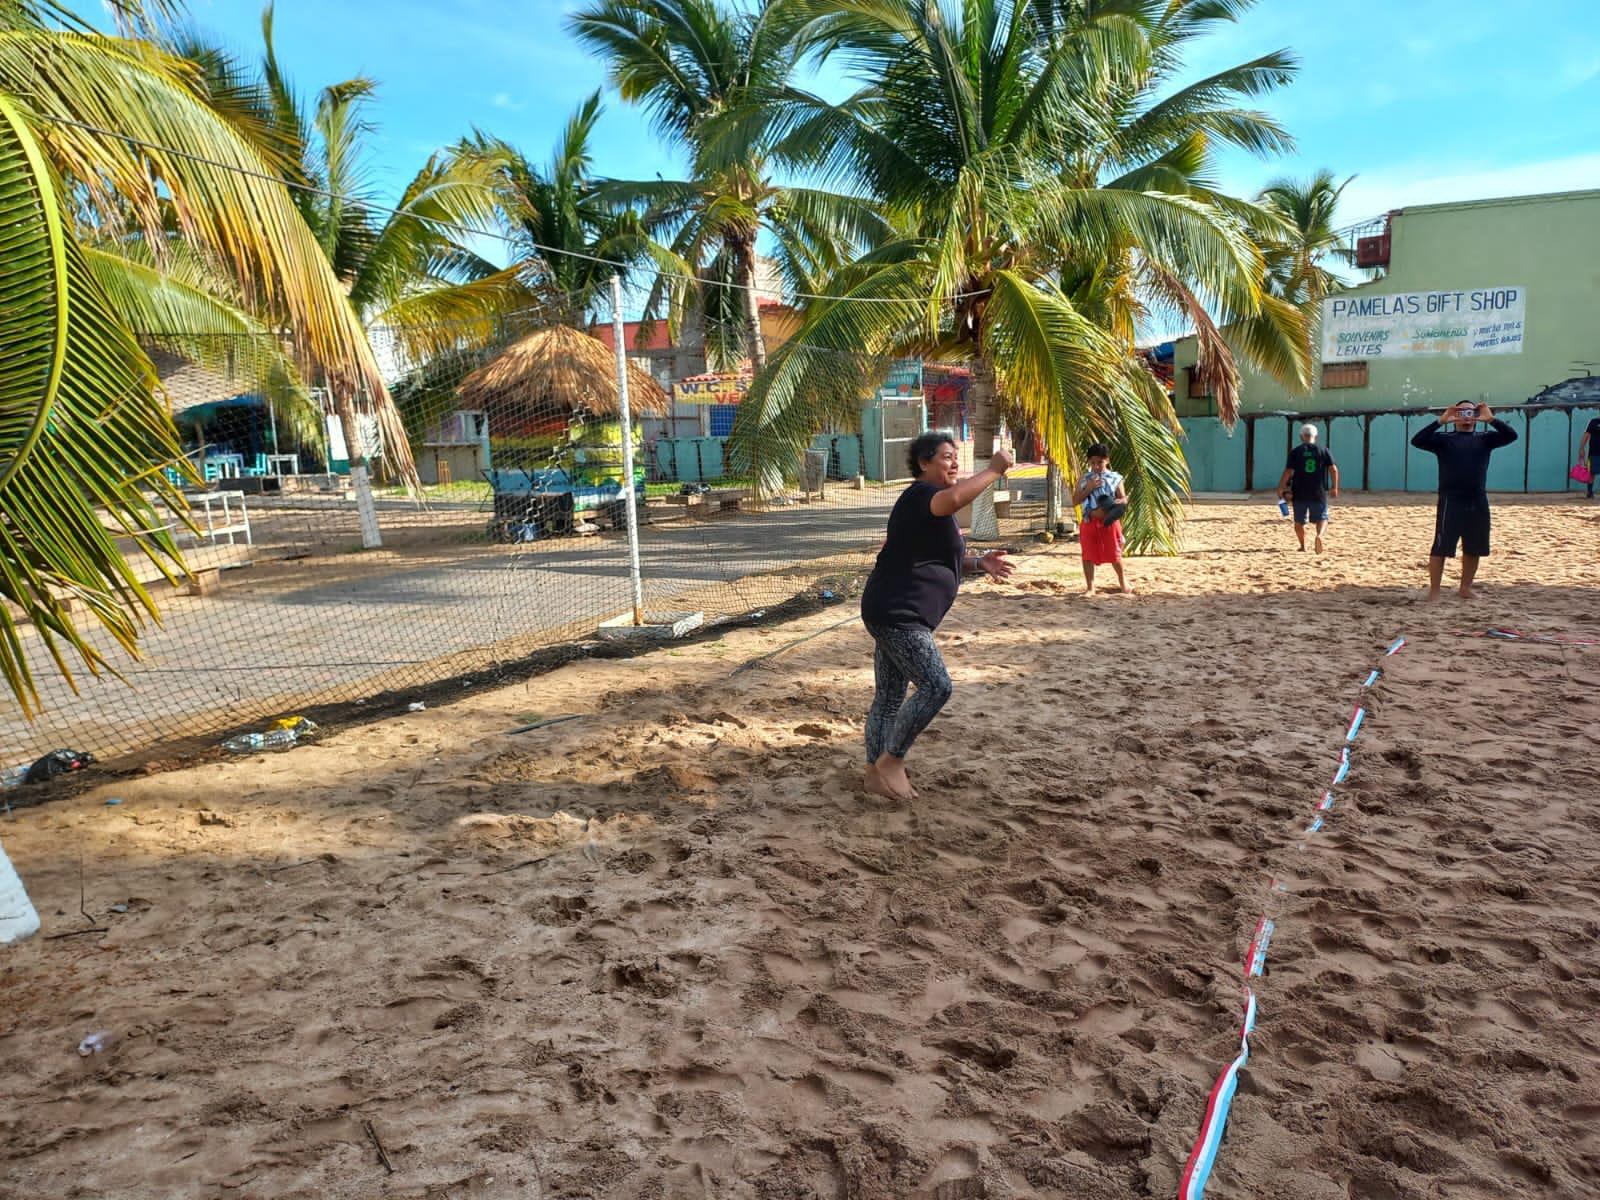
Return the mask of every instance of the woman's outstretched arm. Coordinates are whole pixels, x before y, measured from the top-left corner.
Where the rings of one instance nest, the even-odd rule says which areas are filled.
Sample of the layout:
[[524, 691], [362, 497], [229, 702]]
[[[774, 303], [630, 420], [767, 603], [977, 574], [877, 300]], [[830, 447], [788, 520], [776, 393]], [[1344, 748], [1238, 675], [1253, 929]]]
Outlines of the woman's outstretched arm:
[[992, 456], [987, 468], [936, 493], [931, 499], [930, 508], [935, 517], [948, 517], [966, 507], [1014, 465], [1014, 459], [1007, 451], [997, 449]]

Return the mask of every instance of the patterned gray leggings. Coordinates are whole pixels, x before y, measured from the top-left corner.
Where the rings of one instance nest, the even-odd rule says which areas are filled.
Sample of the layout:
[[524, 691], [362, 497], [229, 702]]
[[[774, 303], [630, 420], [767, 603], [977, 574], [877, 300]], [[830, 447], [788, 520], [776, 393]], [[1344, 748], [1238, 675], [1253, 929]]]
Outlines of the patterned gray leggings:
[[[919, 625], [865, 626], [875, 641], [875, 668], [876, 692], [867, 718], [865, 739], [868, 763], [875, 762], [884, 751], [902, 759], [920, 734], [950, 699], [953, 687], [931, 630]], [[913, 682], [917, 687], [909, 702], [906, 698], [908, 688]]]

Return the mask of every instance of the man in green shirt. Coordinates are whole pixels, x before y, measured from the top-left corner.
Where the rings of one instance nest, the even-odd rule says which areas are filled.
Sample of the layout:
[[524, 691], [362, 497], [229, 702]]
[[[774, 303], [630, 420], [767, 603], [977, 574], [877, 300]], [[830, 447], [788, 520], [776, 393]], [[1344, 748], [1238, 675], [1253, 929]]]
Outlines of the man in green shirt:
[[1301, 552], [1306, 549], [1306, 527], [1308, 523], [1315, 526], [1314, 550], [1320, 554], [1324, 548], [1324, 534], [1328, 519], [1327, 498], [1339, 496], [1339, 475], [1337, 466], [1329, 452], [1316, 444], [1317, 426], [1306, 422], [1300, 429], [1300, 443], [1289, 452], [1287, 463], [1278, 485], [1278, 493], [1281, 498], [1292, 501], [1295, 531]]

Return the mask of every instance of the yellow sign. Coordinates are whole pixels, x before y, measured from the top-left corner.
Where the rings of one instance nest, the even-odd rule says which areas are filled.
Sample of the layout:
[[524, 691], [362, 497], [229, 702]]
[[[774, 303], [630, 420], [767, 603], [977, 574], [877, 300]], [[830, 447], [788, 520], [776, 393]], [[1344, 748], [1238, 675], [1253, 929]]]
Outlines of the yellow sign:
[[751, 384], [751, 375], [742, 373], [700, 375], [676, 381], [673, 386], [673, 397], [678, 403], [693, 404], [728, 405], [740, 403], [747, 393]]

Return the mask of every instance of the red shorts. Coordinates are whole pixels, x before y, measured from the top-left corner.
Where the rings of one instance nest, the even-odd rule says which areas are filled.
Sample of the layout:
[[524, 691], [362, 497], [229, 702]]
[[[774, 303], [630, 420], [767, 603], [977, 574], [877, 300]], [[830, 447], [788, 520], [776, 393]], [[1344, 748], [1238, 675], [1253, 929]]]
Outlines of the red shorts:
[[1098, 565], [1120, 562], [1124, 543], [1124, 538], [1120, 520], [1112, 523], [1109, 527], [1104, 525], [1096, 518], [1091, 517], [1081, 523], [1079, 533], [1082, 561]]

